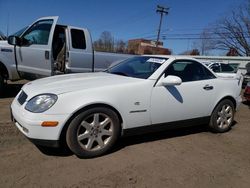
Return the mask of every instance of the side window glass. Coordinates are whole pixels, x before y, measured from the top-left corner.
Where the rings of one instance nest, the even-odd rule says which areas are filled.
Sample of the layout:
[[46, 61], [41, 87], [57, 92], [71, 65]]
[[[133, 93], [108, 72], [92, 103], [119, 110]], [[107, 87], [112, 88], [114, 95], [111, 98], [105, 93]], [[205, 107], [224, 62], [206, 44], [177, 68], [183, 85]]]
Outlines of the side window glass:
[[232, 67], [228, 64], [221, 64], [222, 72], [234, 72], [234, 68]]
[[86, 49], [86, 42], [84, 32], [82, 30], [72, 29], [71, 30], [71, 35], [72, 43], [72, 47], [76, 49]]
[[211, 67], [210, 67], [213, 71], [214, 72], [221, 72], [220, 69], [220, 65], [216, 63], [216, 64], [211, 65]]
[[180, 77], [182, 80], [182, 82], [195, 81], [196, 81], [215, 78], [215, 76], [210, 72], [202, 65], [199, 63], [192, 61], [176, 61], [167, 68], [165, 72], [165, 77], [169, 75], [172, 75]]
[[207, 68], [203, 67], [204, 71], [204, 79], [212, 79], [216, 78]]
[[237, 72], [239, 65], [239, 63], [230, 63], [230, 65], [234, 70], [234, 72]]
[[22, 38], [28, 40], [26, 41], [30, 44], [47, 45], [48, 43], [50, 31], [53, 23], [53, 20], [41, 20], [43, 21], [39, 21], [32, 26], [23, 36]]

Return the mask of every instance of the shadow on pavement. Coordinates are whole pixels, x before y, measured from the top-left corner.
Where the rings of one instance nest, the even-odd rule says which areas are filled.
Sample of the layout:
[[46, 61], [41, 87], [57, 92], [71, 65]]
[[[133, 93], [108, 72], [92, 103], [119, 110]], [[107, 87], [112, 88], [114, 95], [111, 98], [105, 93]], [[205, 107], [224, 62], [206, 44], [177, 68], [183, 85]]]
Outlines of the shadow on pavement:
[[[128, 146], [144, 143], [162, 140], [191, 135], [204, 132], [209, 132], [208, 126], [206, 125], [200, 125], [202, 126], [197, 126], [191, 127], [181, 128], [170, 130], [152, 133], [145, 134], [141, 135], [125, 137], [120, 138], [117, 143], [111, 151], [103, 155], [108, 155], [118, 151]], [[50, 148], [46, 147], [36, 146], [43, 154], [51, 156], [55, 156], [66, 157], [74, 155], [68, 148]], [[232, 126], [238, 125], [236, 121], [235, 120]]]
[[67, 157], [73, 155], [73, 154], [69, 149], [65, 147], [63, 148], [64, 147], [58, 148], [52, 148], [43, 146], [35, 145], [38, 149], [41, 152], [46, 155], [50, 156], [54, 156]]
[[155, 141], [172, 138], [185, 136], [199, 133], [203, 132], [207, 132], [209, 131], [207, 126], [205, 125], [201, 125], [203, 126], [198, 126], [182, 128], [175, 129], [158, 132], [145, 134], [142, 135], [125, 137], [120, 139], [113, 150], [109, 153], [111, 153], [115, 152], [123, 148], [128, 146], [133, 145]]
[[[200, 133], [205, 132], [211, 132], [208, 127], [207, 125], [199, 125], [201, 126], [196, 126], [190, 127], [180, 128], [163, 131], [159, 132], [151, 133], [146, 134], [137, 136], [125, 137], [120, 139], [114, 148], [110, 153], [112, 153], [122, 149], [128, 146], [133, 145], [144, 143], [161, 140], [165, 139], [169, 139], [179, 137], [191, 135]], [[238, 122], [234, 121], [232, 125], [232, 127], [236, 126]], [[221, 134], [219, 133], [213, 133], [216, 134]]]
[[250, 101], [243, 101], [242, 103], [245, 105], [250, 106]]
[[241, 103], [247, 106], [248, 106], [249, 110], [250, 108], [250, 101], [244, 101]]
[[24, 84], [20, 83], [15, 83], [11, 84], [7, 84], [4, 88], [3, 94], [0, 96], [0, 100], [2, 98], [12, 98], [16, 96], [21, 89]]

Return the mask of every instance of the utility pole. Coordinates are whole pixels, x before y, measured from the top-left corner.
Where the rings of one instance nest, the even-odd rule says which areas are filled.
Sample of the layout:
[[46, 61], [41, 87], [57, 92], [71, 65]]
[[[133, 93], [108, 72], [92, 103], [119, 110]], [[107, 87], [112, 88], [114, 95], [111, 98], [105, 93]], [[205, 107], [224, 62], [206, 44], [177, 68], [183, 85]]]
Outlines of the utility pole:
[[160, 35], [161, 28], [163, 15], [166, 14], [167, 16], [169, 8], [168, 7], [164, 7], [159, 5], [157, 5], [157, 9], [156, 12], [159, 13], [160, 13], [160, 22], [158, 30], [157, 39], [156, 44], [156, 48], [157, 50], [158, 46]]

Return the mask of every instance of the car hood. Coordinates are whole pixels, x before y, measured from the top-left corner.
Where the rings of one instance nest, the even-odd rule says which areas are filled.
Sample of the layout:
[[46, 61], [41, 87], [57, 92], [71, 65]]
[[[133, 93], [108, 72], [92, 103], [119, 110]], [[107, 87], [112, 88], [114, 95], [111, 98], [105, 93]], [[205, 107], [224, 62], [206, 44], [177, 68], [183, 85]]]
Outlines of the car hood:
[[117, 85], [132, 83], [143, 81], [143, 79], [140, 79], [123, 76], [117, 75], [101, 72], [97, 73], [83, 73], [63, 75], [50, 77], [36, 80], [28, 83], [23, 86], [22, 90], [24, 90], [30, 97], [33, 96], [44, 93], [53, 93], [58, 95], [64, 93], [72, 92], [82, 90], [97, 88], [105, 87], [109, 87], [109, 86], [113, 87]]
[[12, 45], [9, 45], [7, 40], [0, 40], [0, 46], [10, 47]]

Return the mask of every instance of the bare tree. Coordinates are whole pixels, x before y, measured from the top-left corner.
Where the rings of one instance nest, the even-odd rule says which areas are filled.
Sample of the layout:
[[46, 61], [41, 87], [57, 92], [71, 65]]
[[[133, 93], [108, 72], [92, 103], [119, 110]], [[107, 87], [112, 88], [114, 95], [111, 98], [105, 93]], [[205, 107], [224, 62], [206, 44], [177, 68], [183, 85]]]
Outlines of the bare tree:
[[200, 53], [198, 49], [194, 49], [186, 51], [185, 51], [179, 54], [182, 55], [189, 55], [196, 56], [200, 55]]
[[237, 10], [232, 11], [231, 16], [229, 17], [224, 18], [216, 24], [214, 31], [213, 38], [214, 38], [216, 43], [215, 46], [217, 49], [228, 50], [233, 49], [237, 50], [238, 54], [241, 56], [250, 56], [250, 0], [248, 0], [246, 4], [248, 5], [239, 7]]
[[95, 50], [98, 51], [103, 51], [103, 43], [101, 39], [97, 39], [99, 40], [94, 41], [93, 45]]
[[211, 32], [213, 32], [209, 29], [207, 27], [206, 30], [205, 28], [201, 34], [200, 33], [200, 38], [196, 41], [193, 43], [193, 47], [194, 49], [198, 49], [200, 53], [200, 55], [209, 55], [210, 51], [214, 49], [215, 47], [215, 45], [214, 40], [210, 40], [212, 39]]
[[126, 43], [122, 40], [117, 40], [115, 46], [115, 52], [120, 53], [126, 53], [126, 49], [127, 49]]
[[94, 42], [94, 46], [95, 50], [100, 51], [110, 52], [114, 52], [114, 38], [110, 32], [109, 31], [105, 31], [101, 33], [100, 38], [96, 41]]

